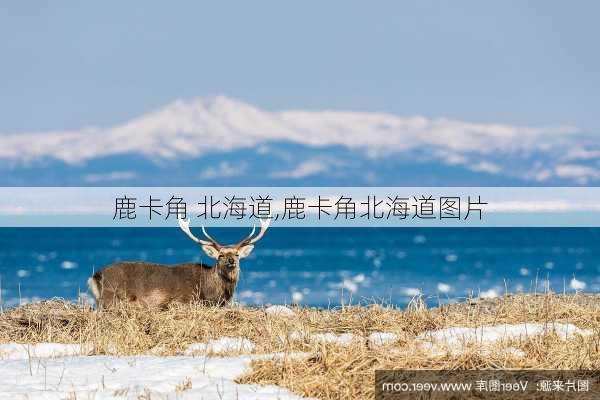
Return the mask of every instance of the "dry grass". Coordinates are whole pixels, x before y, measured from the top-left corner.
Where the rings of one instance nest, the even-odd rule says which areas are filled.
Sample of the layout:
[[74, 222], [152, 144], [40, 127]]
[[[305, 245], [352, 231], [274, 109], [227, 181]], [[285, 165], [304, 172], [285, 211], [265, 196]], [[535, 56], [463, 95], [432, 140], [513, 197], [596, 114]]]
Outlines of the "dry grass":
[[[150, 352], [167, 355], [180, 353], [188, 344], [227, 336], [248, 338], [256, 344], [255, 353], [286, 352], [305, 352], [310, 355], [305, 358], [288, 357], [278, 361], [255, 361], [251, 372], [238, 381], [245, 383], [277, 384], [303, 395], [324, 399], [354, 399], [373, 398], [374, 371], [378, 369], [480, 369], [516, 368], [539, 369], [600, 369], [600, 297], [588, 295], [564, 295], [546, 294], [510, 296], [499, 299], [433, 308], [427, 308], [417, 300], [405, 310], [376, 306], [364, 307], [349, 307], [333, 310], [297, 308], [293, 317], [267, 315], [263, 309], [239, 307], [211, 308], [189, 305], [177, 305], [163, 311], [124, 306], [95, 313], [91, 308], [56, 300], [16, 308], [0, 314], [0, 342], [38, 343], [43, 342], [84, 343], [93, 345], [92, 354], [140, 354]], [[521, 349], [527, 357], [520, 357], [501, 351], [500, 345], [485, 355], [475, 349], [458, 354], [430, 355], [417, 345], [415, 336], [425, 331], [453, 326], [475, 326], [522, 322], [566, 322], [595, 331], [591, 336], [578, 336], [565, 340], [552, 334], [501, 344]], [[289, 340], [289, 334], [295, 330], [307, 333], [328, 332], [350, 332], [363, 337], [379, 330], [398, 334], [398, 340], [389, 347], [372, 347], [366, 340], [350, 346], [317, 343], [306, 340]]]

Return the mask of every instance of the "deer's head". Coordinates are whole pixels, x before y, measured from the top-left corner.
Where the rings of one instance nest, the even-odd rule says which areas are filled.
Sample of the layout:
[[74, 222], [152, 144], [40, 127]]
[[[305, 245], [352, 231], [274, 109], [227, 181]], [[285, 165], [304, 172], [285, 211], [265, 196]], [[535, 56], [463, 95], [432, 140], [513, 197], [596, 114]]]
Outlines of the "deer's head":
[[255, 225], [248, 236], [237, 243], [232, 245], [221, 245], [207, 233], [203, 225], [202, 230], [206, 240], [199, 239], [191, 233], [189, 226], [190, 219], [186, 220], [179, 218], [179, 225], [182, 230], [190, 239], [199, 244], [208, 256], [217, 260], [215, 267], [229, 274], [238, 273], [240, 259], [247, 257], [253, 249], [256, 242], [261, 239], [264, 234], [269, 227], [270, 219], [260, 219], [260, 232], [255, 236]]

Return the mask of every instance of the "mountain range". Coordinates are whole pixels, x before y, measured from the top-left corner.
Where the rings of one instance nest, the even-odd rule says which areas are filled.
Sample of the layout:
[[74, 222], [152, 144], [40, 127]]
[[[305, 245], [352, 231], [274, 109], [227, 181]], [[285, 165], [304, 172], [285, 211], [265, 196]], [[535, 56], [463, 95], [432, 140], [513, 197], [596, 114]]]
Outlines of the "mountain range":
[[177, 101], [124, 123], [109, 127], [91, 127], [70, 131], [0, 133], [0, 186], [331, 186], [538, 186], [597, 185], [600, 181], [600, 139], [575, 127], [535, 127], [474, 123], [441, 118], [433, 119], [417, 116], [405, 117], [384, 113], [324, 110], [320, 111], [292, 110], [271, 112], [225, 96]]

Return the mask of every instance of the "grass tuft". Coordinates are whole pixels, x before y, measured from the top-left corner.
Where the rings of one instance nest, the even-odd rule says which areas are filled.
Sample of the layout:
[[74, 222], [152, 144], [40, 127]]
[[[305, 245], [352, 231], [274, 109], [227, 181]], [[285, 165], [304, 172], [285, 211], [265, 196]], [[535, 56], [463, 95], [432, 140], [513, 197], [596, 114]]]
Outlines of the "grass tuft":
[[[180, 355], [189, 344], [225, 337], [244, 337], [255, 343], [254, 353], [307, 353], [306, 357], [285, 357], [275, 360], [258, 360], [253, 362], [251, 371], [239, 379], [240, 383], [276, 384], [299, 394], [322, 399], [368, 399], [374, 397], [374, 370], [383, 369], [600, 369], [600, 297], [595, 295], [558, 295], [549, 293], [540, 295], [520, 295], [428, 308], [416, 301], [404, 310], [380, 306], [352, 306], [329, 310], [297, 307], [294, 316], [269, 315], [261, 308], [233, 306], [223, 307], [206, 307], [190, 304], [176, 304], [165, 310], [151, 310], [124, 304], [112, 309], [97, 312], [87, 306], [77, 305], [60, 300], [52, 300], [11, 309], [0, 314], [0, 342], [36, 343], [45, 342], [80, 343], [90, 347], [90, 354], [134, 355], [148, 353], [163, 355]], [[515, 324], [524, 322], [553, 323], [569, 323], [594, 332], [590, 335], [561, 338], [554, 333], [504, 341], [483, 352], [476, 346], [457, 353], [430, 354], [420, 346], [416, 336], [426, 331], [454, 326], [475, 327], [486, 325]], [[312, 333], [353, 333], [361, 339], [345, 347], [334, 343], [321, 343], [308, 339]], [[374, 346], [366, 339], [372, 332], [390, 332], [396, 334], [396, 341], [385, 346]], [[516, 349], [522, 356], [506, 349]], [[302, 336], [292, 335], [300, 331]]]

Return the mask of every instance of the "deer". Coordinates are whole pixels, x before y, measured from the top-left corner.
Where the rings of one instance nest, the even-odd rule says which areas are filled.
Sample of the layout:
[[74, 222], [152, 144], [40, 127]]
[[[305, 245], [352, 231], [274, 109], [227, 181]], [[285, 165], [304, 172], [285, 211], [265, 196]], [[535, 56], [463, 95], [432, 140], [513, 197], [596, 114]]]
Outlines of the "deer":
[[255, 236], [256, 226], [254, 225], [249, 235], [234, 245], [222, 245], [208, 234], [202, 225], [202, 233], [206, 239], [199, 239], [191, 231], [189, 225], [190, 219], [185, 220], [178, 217], [179, 227], [191, 240], [199, 245], [207, 256], [217, 261], [213, 266], [202, 263], [186, 263], [174, 265], [159, 264], [137, 261], [112, 263], [94, 274], [88, 280], [88, 285], [96, 301], [96, 305], [98, 309], [111, 307], [122, 302], [166, 309], [171, 303], [199, 303], [210, 306], [225, 306], [231, 301], [240, 276], [240, 260], [246, 257], [252, 252], [255, 243], [263, 237], [269, 226], [270, 219], [260, 219], [260, 232]]

